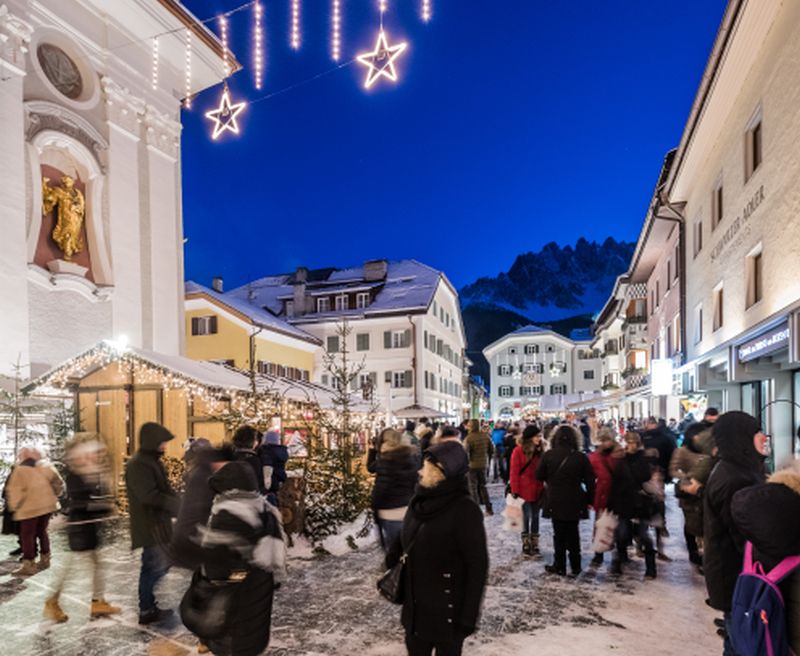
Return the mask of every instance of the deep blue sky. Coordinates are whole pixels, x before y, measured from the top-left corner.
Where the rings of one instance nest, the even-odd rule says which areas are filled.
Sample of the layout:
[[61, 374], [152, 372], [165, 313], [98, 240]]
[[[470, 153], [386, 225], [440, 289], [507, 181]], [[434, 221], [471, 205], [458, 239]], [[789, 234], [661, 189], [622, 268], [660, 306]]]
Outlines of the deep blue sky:
[[[391, 0], [385, 24], [391, 41], [407, 39], [411, 47], [399, 62], [400, 84], [379, 84], [369, 92], [362, 91], [364, 68], [356, 63], [247, 108], [242, 116], [242, 135], [213, 142], [203, 113], [217, 104], [219, 88], [202, 93], [183, 119], [183, 195], [187, 277], [209, 285], [213, 275], [224, 275], [227, 289], [266, 274], [306, 267], [353, 265], [370, 258], [415, 258], [445, 271], [457, 287], [508, 268], [517, 254], [537, 249], [547, 242], [573, 243], [578, 237], [636, 239], [665, 152], [677, 144], [726, 3], [721, 0], [433, 0], [434, 20], [426, 25], [418, 19], [419, 0]], [[288, 0], [267, 0], [267, 62], [264, 91], [253, 90], [250, 63], [249, 13], [232, 17], [232, 48], [245, 67], [230, 81], [234, 96], [252, 100], [303, 81], [334, 66], [328, 55], [330, 0], [304, 0], [303, 47], [298, 53], [288, 49]], [[344, 0], [343, 59], [372, 48], [377, 31], [377, 0]], [[183, 0], [202, 19], [240, 5], [243, 0]]]

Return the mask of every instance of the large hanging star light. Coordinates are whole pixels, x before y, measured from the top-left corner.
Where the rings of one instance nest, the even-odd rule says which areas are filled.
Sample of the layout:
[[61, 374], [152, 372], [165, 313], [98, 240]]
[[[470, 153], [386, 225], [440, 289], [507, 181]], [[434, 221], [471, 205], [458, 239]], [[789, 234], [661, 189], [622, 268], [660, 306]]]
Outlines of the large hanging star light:
[[378, 37], [374, 52], [366, 53], [357, 56], [358, 61], [369, 68], [365, 83], [365, 88], [370, 88], [379, 78], [384, 77], [394, 82], [398, 79], [397, 72], [395, 66], [395, 61], [404, 51], [407, 47], [407, 43], [403, 42], [389, 47], [385, 31], [381, 30]]
[[235, 134], [239, 134], [240, 130], [237, 122], [237, 116], [246, 106], [246, 102], [241, 102], [232, 104], [231, 101], [229, 88], [225, 85], [218, 109], [209, 111], [204, 116], [215, 123], [212, 135], [212, 139], [216, 140], [224, 131], [229, 131]]

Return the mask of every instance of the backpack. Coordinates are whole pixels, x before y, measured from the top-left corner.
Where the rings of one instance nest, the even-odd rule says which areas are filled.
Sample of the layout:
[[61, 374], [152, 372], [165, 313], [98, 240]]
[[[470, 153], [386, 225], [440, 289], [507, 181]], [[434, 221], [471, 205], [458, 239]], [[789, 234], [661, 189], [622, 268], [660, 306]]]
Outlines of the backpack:
[[789, 650], [787, 635], [784, 600], [777, 584], [800, 565], [800, 556], [785, 557], [776, 567], [766, 574], [761, 563], [753, 561], [753, 545], [749, 540], [746, 544], [743, 569], [737, 580], [733, 596], [729, 636], [736, 653], [752, 656], [788, 656]]

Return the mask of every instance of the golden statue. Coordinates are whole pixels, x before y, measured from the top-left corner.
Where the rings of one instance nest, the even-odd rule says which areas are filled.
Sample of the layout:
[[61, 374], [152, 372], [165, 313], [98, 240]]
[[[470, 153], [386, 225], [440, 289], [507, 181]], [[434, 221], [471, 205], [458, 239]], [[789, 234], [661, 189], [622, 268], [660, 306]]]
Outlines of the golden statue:
[[81, 231], [85, 213], [85, 197], [74, 185], [74, 179], [65, 174], [61, 179], [63, 187], [53, 187], [48, 185], [50, 178], [43, 177], [42, 195], [43, 199], [43, 214], [49, 214], [57, 204], [58, 207], [57, 223], [52, 233], [52, 237], [64, 254], [65, 259], [69, 261], [74, 254], [82, 252], [84, 247]]

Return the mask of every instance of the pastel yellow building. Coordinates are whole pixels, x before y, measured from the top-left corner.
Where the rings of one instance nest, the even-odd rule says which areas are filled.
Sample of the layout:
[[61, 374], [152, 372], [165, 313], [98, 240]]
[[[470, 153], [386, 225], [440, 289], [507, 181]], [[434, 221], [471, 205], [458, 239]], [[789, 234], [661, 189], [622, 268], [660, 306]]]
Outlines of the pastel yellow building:
[[192, 359], [225, 363], [247, 371], [253, 366], [258, 372], [295, 380], [312, 381], [315, 355], [322, 348], [320, 339], [253, 305], [190, 281], [185, 285], [185, 314], [186, 356]]

